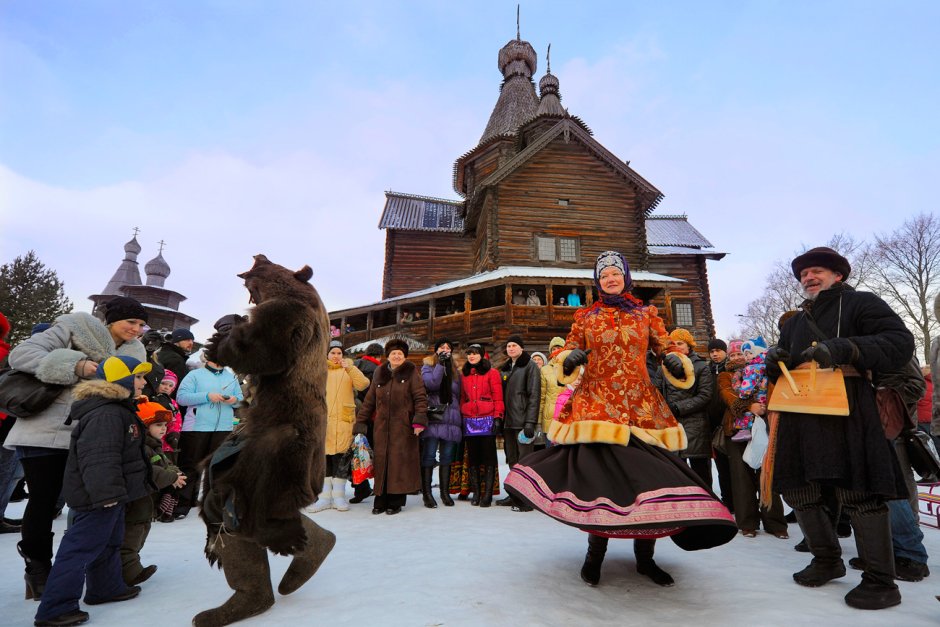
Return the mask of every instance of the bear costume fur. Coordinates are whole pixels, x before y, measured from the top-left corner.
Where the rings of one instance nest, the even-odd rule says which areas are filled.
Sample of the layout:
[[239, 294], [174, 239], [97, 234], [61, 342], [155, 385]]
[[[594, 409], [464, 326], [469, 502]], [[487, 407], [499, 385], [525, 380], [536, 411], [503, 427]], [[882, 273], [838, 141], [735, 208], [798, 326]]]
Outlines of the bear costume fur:
[[330, 337], [328, 315], [316, 290], [309, 282], [313, 271], [307, 266], [295, 272], [269, 261], [264, 255], [257, 255], [252, 269], [240, 275], [254, 305], [247, 318], [230, 314], [219, 321], [206, 349], [206, 358], [250, 377], [256, 387], [252, 403], [242, 415], [240, 425], [205, 464], [203, 492], [200, 514], [208, 528], [206, 551], [210, 564], [218, 563], [235, 594], [223, 606], [197, 614], [192, 623], [198, 627], [217, 627], [262, 613], [274, 604], [267, 551], [294, 557], [277, 590], [282, 594], [290, 594], [310, 579], [335, 544], [335, 536], [302, 514], [300, 509], [312, 503], [324, 479], [325, 459], [327, 348]]

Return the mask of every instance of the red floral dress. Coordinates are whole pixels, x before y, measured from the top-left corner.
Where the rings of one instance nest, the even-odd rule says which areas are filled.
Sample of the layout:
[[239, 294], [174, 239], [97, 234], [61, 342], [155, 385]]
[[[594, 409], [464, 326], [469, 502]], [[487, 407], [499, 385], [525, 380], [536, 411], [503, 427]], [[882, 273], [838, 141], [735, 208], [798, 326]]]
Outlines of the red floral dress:
[[[659, 391], [652, 385], [646, 366], [646, 354], [649, 349], [660, 352], [662, 344], [660, 338], [667, 336], [664, 324], [655, 306], [640, 306], [630, 311], [597, 303], [577, 311], [564, 350], [568, 351], [578, 348], [591, 351], [581, 383], [549, 428], [548, 438], [557, 444], [600, 443], [627, 445], [632, 435], [649, 444], [673, 451], [684, 449], [686, 445], [686, 434], [673, 416]], [[559, 381], [566, 383], [577, 377], [577, 372], [566, 378], [560, 372]], [[567, 353], [562, 353], [557, 363], [562, 363]]]

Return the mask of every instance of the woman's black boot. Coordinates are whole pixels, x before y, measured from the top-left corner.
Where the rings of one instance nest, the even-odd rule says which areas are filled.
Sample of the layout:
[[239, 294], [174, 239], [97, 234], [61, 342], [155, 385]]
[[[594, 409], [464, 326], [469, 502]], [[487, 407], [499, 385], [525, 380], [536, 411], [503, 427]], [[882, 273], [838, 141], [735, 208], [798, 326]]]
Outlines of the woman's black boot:
[[608, 538], [591, 534], [588, 538], [588, 550], [580, 574], [583, 581], [591, 586], [595, 586], [599, 584], [601, 567], [606, 553], [608, 542]]
[[25, 599], [39, 601], [46, 584], [51, 568], [51, 560], [48, 559], [44, 560], [31, 557], [25, 554], [22, 547], [22, 543], [17, 543], [17, 550], [25, 562], [26, 566], [24, 577], [26, 588]]
[[451, 468], [451, 464], [441, 464], [439, 468], [439, 485], [441, 502], [446, 506], [454, 506], [454, 502], [450, 495]]
[[666, 587], [673, 586], [675, 582], [671, 576], [660, 568], [655, 562], [653, 558], [655, 547], [655, 539], [634, 539], [634, 551], [637, 562], [636, 569], [638, 573], [649, 577], [652, 581], [658, 585]]
[[484, 466], [484, 473], [482, 489], [482, 496], [479, 502], [480, 507], [490, 507], [492, 504], [492, 499], [496, 475], [496, 466]]
[[433, 467], [421, 467], [422, 483], [422, 494], [424, 506], [428, 508], [437, 508], [437, 504], [431, 492], [431, 484], [433, 471]]
[[481, 505], [481, 491], [480, 466], [471, 466], [468, 473], [469, 485], [470, 492], [472, 493], [471, 501], [471, 505], [476, 506]]

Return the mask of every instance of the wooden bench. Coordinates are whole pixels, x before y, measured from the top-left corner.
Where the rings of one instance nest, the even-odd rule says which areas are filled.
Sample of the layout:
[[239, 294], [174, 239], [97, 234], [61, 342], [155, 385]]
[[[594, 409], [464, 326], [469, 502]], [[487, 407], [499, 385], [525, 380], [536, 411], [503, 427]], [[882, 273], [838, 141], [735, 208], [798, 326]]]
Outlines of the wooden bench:
[[924, 484], [918, 485], [918, 499], [920, 524], [929, 527], [940, 529], [940, 483], [934, 484]]

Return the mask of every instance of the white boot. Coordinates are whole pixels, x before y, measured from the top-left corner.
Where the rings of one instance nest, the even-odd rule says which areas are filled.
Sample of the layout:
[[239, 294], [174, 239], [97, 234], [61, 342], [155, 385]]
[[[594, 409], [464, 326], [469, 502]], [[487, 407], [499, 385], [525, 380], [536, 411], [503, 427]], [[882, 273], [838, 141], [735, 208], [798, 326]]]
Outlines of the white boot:
[[325, 477], [324, 481], [323, 490], [318, 496], [318, 500], [312, 505], [306, 508], [306, 512], [315, 513], [333, 508], [333, 501], [331, 497], [332, 483], [332, 477]]
[[333, 506], [339, 511], [349, 511], [349, 505], [346, 499], [346, 479], [344, 478], [332, 477], [332, 493]]

